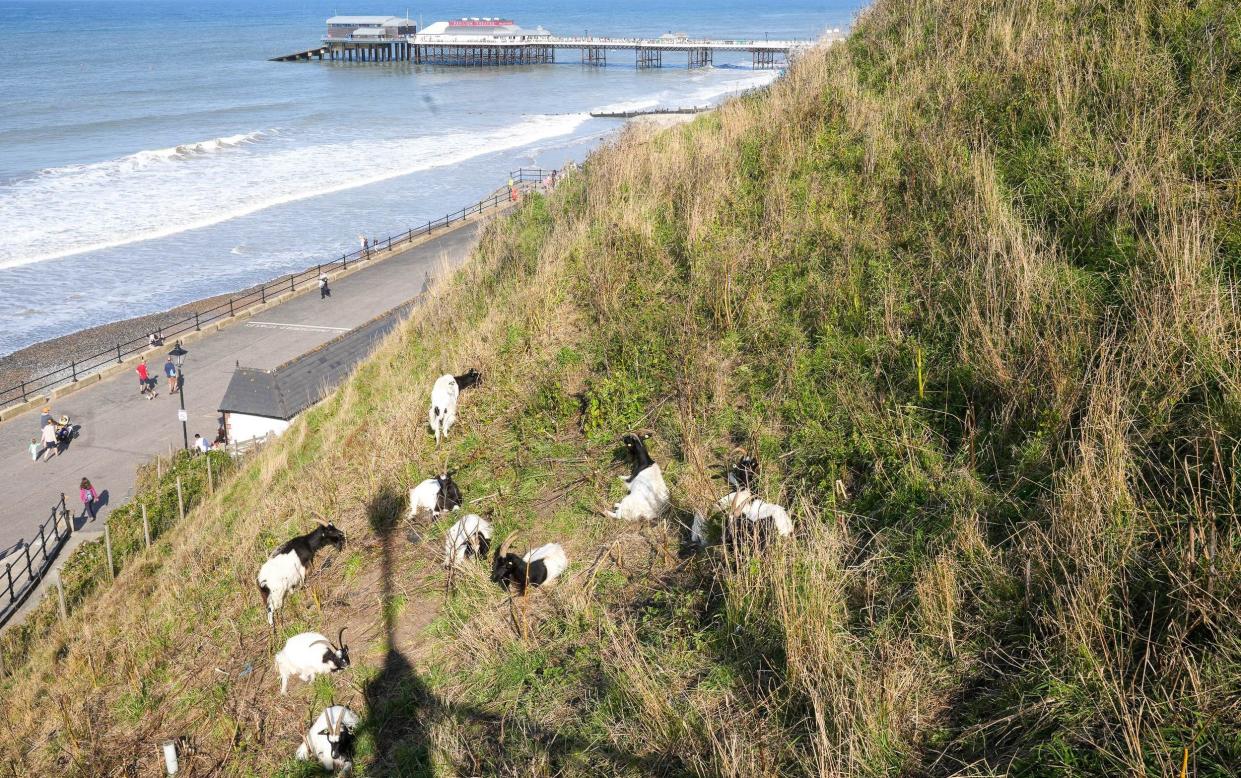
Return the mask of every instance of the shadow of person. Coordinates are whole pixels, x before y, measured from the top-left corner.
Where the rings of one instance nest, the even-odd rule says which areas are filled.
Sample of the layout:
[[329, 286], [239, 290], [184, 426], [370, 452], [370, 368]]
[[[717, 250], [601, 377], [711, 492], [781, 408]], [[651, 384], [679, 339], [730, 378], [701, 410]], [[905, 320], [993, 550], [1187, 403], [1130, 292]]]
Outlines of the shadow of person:
[[432, 705], [430, 692], [396, 644], [393, 572], [399, 519], [405, 508], [405, 495], [392, 485], [384, 485], [367, 505], [368, 520], [381, 545], [381, 603], [386, 655], [380, 672], [367, 683], [363, 690], [368, 712], [364, 733], [368, 731], [374, 743], [374, 752], [368, 767], [368, 775], [419, 776], [433, 774], [428, 743], [427, 723]]
[[96, 502], [96, 509], [101, 508], [108, 505], [110, 497], [108, 489], [103, 489], [98, 495]]
[[396, 610], [393, 606], [396, 544], [402, 542], [400, 518], [406, 509], [404, 494], [387, 484], [367, 504], [369, 526], [380, 540], [381, 556], [380, 580], [385, 653], [381, 670], [362, 688], [368, 713], [358, 734], [374, 743], [369, 755], [358, 757], [366, 766], [366, 775], [416, 778], [435, 775], [431, 746], [432, 726], [450, 721], [458, 732], [465, 732], [469, 746], [456, 757], [464, 762], [455, 766], [461, 775], [484, 775], [502, 772], [510, 756], [510, 740], [519, 732], [521, 741], [541, 747], [553, 765], [576, 765], [587, 759], [604, 769], [649, 775], [684, 775], [674, 755], [636, 755], [611, 744], [577, 736], [570, 728], [549, 728], [516, 712], [500, 713], [472, 705], [449, 702], [437, 698], [396, 644]]

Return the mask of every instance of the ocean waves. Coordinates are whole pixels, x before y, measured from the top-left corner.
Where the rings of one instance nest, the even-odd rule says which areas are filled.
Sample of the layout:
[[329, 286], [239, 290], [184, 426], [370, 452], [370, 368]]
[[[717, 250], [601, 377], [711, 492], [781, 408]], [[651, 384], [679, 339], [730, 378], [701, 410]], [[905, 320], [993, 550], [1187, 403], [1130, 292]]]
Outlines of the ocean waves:
[[589, 118], [587, 113], [527, 116], [503, 127], [376, 138], [347, 133], [308, 138], [297, 132], [267, 129], [139, 152], [103, 162], [52, 168], [0, 187], [0, 268], [10, 268], [175, 235], [252, 214], [278, 205], [355, 188], [572, 133]]

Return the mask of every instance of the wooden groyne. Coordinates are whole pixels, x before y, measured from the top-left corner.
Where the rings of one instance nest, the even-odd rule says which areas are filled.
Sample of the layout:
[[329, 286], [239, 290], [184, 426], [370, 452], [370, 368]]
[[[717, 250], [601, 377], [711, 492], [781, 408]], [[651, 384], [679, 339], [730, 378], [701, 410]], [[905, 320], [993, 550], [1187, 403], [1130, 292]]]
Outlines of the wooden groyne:
[[660, 115], [693, 114], [704, 112], [710, 110], [710, 106], [695, 106], [691, 107], [665, 108], [657, 108], [627, 111], [618, 111], [614, 112], [604, 111], [593, 111], [589, 114], [595, 118], [612, 118], [625, 119], [643, 116]]

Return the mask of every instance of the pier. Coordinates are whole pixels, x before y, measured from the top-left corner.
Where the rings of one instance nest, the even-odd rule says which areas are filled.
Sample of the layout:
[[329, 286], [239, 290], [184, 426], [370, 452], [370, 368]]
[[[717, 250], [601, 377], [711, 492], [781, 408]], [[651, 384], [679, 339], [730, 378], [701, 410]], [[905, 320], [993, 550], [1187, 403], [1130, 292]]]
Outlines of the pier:
[[293, 54], [276, 57], [272, 61], [323, 60], [338, 62], [405, 62], [440, 65], [491, 66], [555, 63], [558, 52], [589, 66], [607, 66], [609, 53], [631, 52], [636, 68], [662, 68], [665, 55], [684, 55], [688, 68], [712, 66], [716, 53], [749, 53], [754, 69], [778, 68], [817, 42], [799, 39], [773, 40], [740, 38], [718, 39], [691, 38], [683, 33], [669, 33], [656, 38], [577, 36], [556, 36], [541, 27], [532, 30], [524, 29], [507, 19], [471, 18], [435, 23], [420, 31], [412, 20], [388, 17], [339, 16], [328, 19], [328, 29], [321, 46]]

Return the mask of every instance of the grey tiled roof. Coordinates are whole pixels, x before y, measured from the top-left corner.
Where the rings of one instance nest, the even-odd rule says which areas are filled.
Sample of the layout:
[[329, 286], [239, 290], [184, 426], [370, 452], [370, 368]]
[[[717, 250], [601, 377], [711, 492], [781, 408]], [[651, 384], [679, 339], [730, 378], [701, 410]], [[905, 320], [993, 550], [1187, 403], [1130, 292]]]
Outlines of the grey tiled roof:
[[236, 368], [219, 406], [219, 411], [287, 420], [319, 401], [338, 386], [361, 360], [369, 355], [382, 338], [392, 331], [412, 307], [412, 303], [401, 306], [270, 371], [243, 367]]

